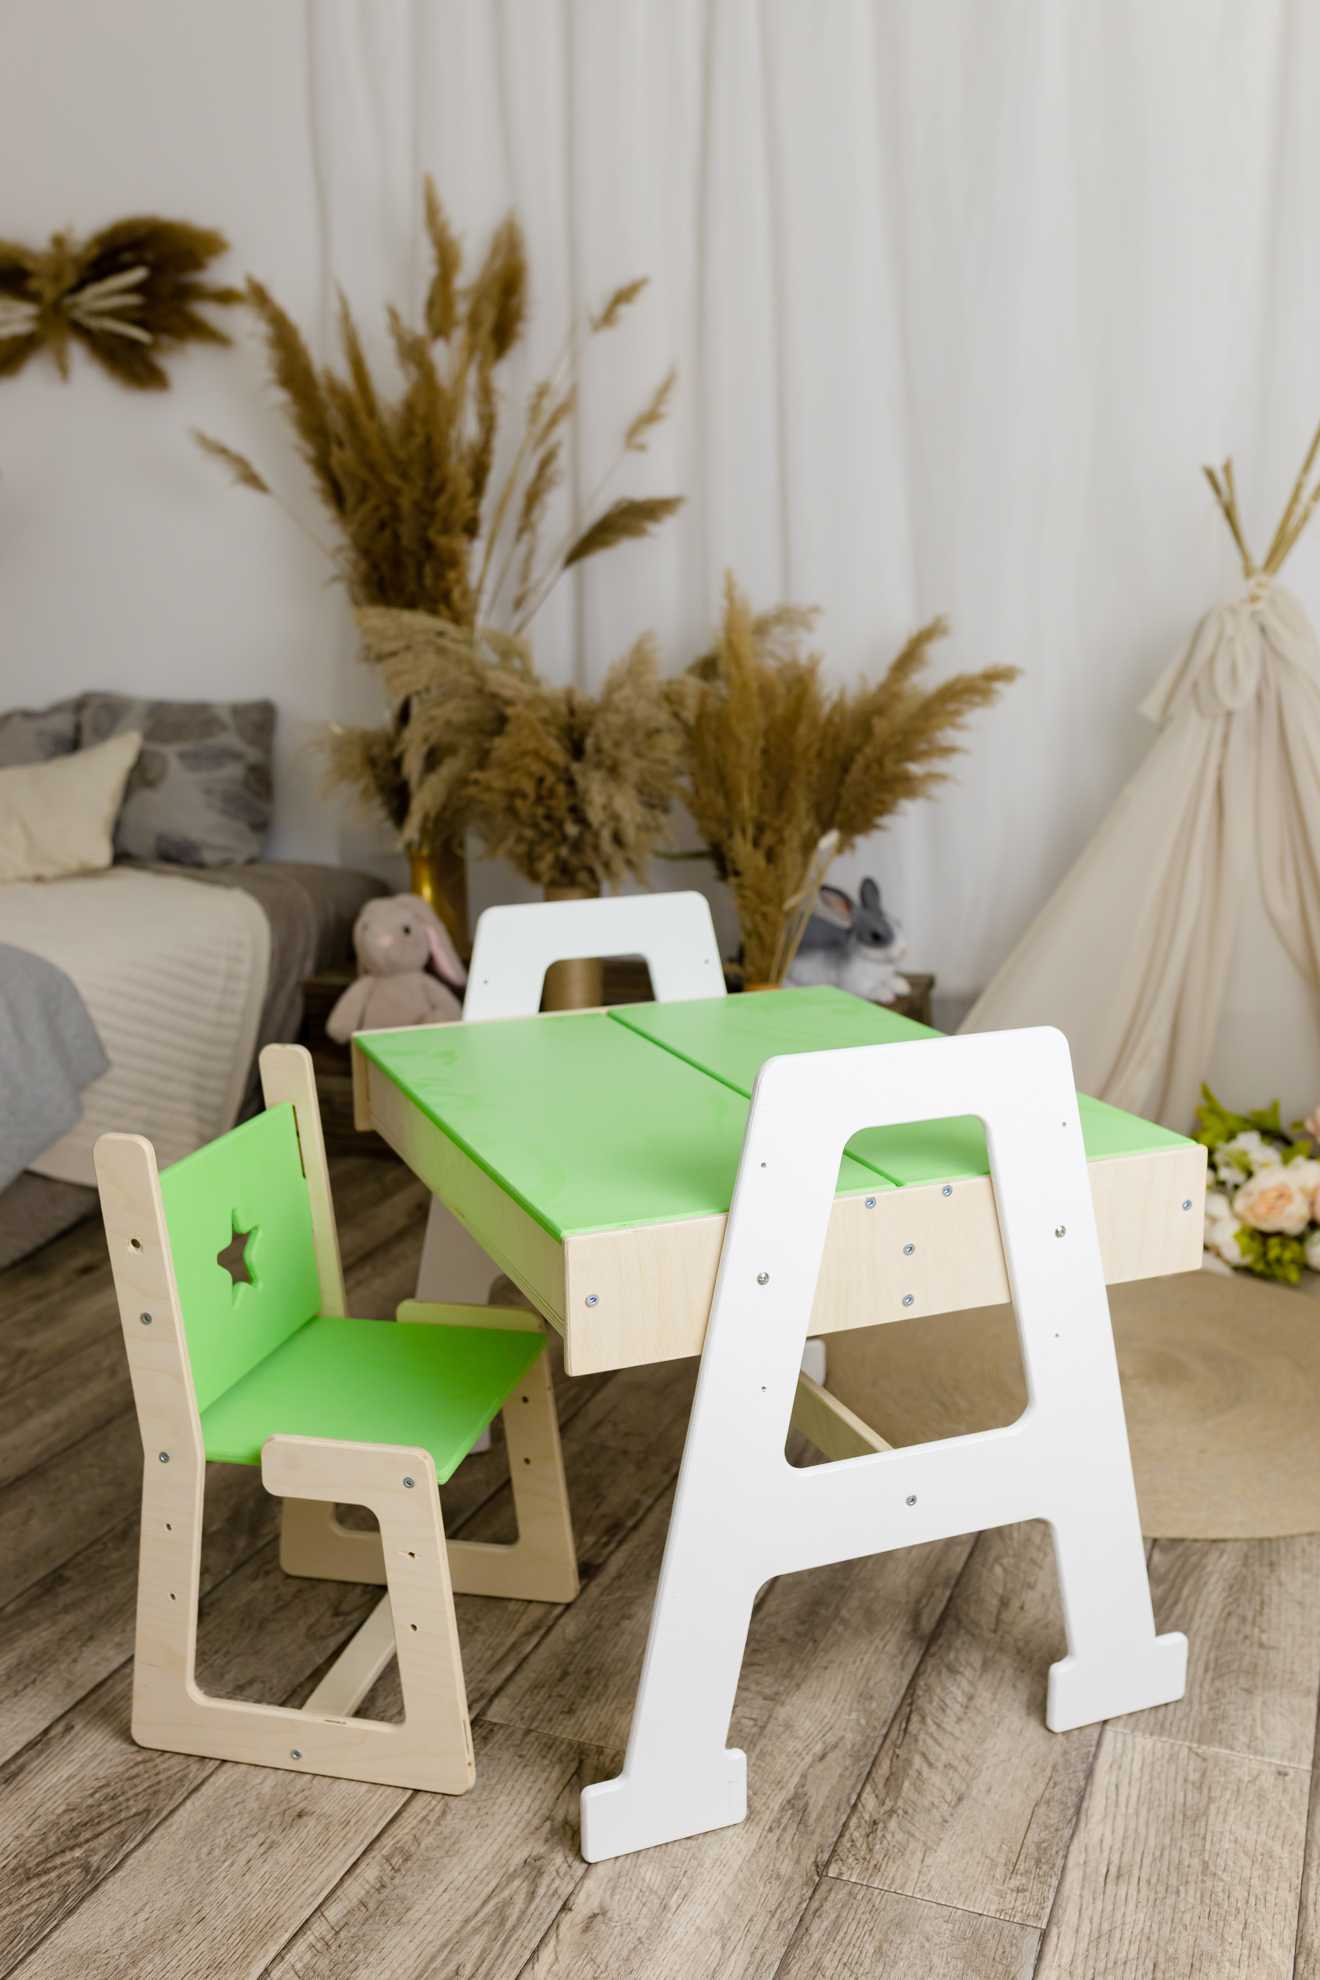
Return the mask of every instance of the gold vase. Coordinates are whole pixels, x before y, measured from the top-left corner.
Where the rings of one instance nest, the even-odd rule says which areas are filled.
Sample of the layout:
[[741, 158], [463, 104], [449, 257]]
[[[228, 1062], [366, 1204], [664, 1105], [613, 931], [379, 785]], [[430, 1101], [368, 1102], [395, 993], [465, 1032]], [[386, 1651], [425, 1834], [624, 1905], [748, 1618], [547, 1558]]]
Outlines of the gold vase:
[[[588, 958], [563, 961], [551, 965], [546, 974], [542, 1004], [543, 1010], [554, 1011], [596, 1008], [601, 1004], [603, 995], [603, 968], [600, 958]], [[596, 898], [594, 891], [581, 887], [547, 887], [544, 892], [547, 902]]]
[[470, 954], [466, 857], [463, 847], [450, 841], [438, 841], [426, 848], [409, 848], [410, 888], [432, 907], [448, 931], [461, 958], [466, 961]]

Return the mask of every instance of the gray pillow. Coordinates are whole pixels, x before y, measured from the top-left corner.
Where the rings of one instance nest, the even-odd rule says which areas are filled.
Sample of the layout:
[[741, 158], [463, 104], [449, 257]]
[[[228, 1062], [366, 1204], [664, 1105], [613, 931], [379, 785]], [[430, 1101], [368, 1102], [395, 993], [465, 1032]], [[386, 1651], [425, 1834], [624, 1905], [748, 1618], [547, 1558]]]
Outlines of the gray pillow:
[[85, 747], [132, 728], [143, 733], [142, 749], [128, 783], [115, 834], [115, 857], [207, 867], [247, 862], [259, 857], [270, 816], [272, 783], [271, 762], [275, 707], [269, 700], [233, 703], [151, 700], [95, 690], [84, 697], [79, 742]]
[[42, 710], [15, 709], [0, 714], [0, 768], [18, 767], [53, 759], [72, 752], [78, 746], [80, 713], [83, 697], [77, 696], [53, 704]]

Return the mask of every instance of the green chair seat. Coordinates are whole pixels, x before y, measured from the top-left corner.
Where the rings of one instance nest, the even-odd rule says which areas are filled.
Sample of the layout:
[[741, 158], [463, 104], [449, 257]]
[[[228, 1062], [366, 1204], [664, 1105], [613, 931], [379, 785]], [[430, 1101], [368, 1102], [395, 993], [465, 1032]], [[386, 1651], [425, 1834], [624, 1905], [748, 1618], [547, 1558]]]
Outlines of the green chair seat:
[[313, 1317], [203, 1409], [200, 1422], [208, 1461], [259, 1464], [263, 1442], [277, 1434], [420, 1446], [431, 1452], [440, 1484], [447, 1480], [544, 1348], [542, 1334], [445, 1324], [395, 1323], [335, 1317]]

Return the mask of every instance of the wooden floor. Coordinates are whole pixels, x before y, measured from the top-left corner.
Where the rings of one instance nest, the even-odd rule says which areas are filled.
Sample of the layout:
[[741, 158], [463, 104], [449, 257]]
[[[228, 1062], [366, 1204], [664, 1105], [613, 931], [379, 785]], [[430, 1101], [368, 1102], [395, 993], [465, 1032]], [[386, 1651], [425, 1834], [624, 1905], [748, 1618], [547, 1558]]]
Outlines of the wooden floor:
[[[570, 1610], [466, 1598], [458, 1606], [479, 1766], [476, 1790], [460, 1801], [138, 1750], [127, 1732], [140, 1453], [99, 1228], [88, 1224], [0, 1278], [0, 1972], [74, 1980], [271, 1975], [283, 1980], [513, 1980], [771, 1980], [951, 1980], [1320, 1979], [1320, 1814], [1311, 1790], [1320, 1668], [1320, 1540], [1154, 1546], [1152, 1566], [1159, 1623], [1191, 1637], [1192, 1683], [1182, 1704], [1058, 1738], [1042, 1727], [1043, 1677], [1062, 1640], [1046, 1533], [1031, 1526], [782, 1579], [762, 1595], [732, 1731], [749, 1756], [751, 1814], [745, 1826], [588, 1869], [575, 1848], [578, 1788], [613, 1769], [624, 1739], [693, 1377], [680, 1365], [560, 1386], [585, 1588]], [[297, 1702], [367, 1611], [375, 1592], [285, 1579], [275, 1559], [273, 1510], [253, 1471], [215, 1467], [209, 1490], [201, 1680], [233, 1693]], [[391, 1164], [354, 1158], [337, 1163], [337, 1190], [354, 1311], [385, 1315], [412, 1287], [422, 1206], [420, 1189]], [[499, 1449], [467, 1462], [446, 1492], [448, 1524], [474, 1538], [510, 1535]], [[389, 1677], [367, 1709], [396, 1709]]]

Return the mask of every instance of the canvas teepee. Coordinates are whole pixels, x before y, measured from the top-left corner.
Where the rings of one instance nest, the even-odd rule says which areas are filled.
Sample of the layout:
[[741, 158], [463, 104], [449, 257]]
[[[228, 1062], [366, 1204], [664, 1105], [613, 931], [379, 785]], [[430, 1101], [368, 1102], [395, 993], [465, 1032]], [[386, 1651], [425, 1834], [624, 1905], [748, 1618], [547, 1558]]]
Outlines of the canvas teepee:
[[1320, 448], [1318, 429], [1267, 553], [1258, 566], [1244, 538], [1231, 461], [1205, 472], [1241, 555], [1245, 595], [1209, 611], [1141, 708], [1160, 729], [1154, 745], [1089, 845], [970, 1012], [962, 1028], [976, 1031], [1036, 1023], [1056, 1023], [1070, 1039], [1079, 1089], [1186, 1130], [1210, 1066], [1243, 910], [1258, 898], [1279, 945], [1306, 982], [1320, 1027], [1320, 643], [1299, 601], [1278, 583], [1279, 570], [1320, 503], [1320, 479], [1308, 488]]

